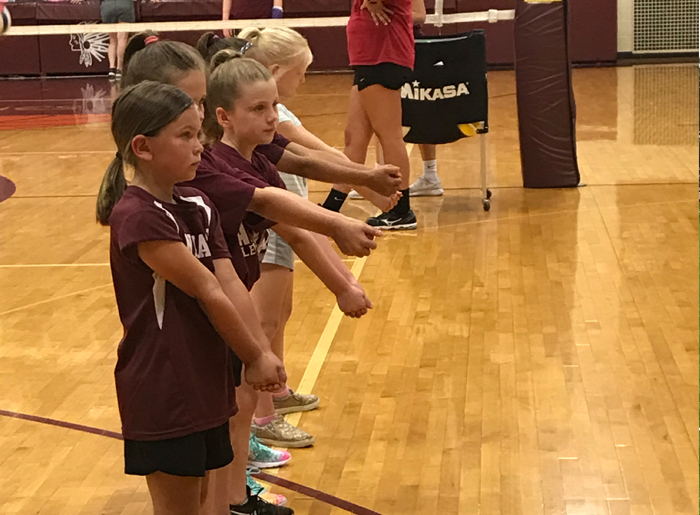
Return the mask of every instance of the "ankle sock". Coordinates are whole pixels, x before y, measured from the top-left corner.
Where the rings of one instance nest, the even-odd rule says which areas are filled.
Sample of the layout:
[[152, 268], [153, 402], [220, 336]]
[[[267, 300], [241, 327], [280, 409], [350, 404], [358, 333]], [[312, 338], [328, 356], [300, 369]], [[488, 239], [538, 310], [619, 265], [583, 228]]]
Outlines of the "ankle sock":
[[265, 426], [271, 422], [275, 419], [276, 415], [270, 415], [272, 416], [257, 418], [259, 417], [254, 417], [254, 421], [257, 426], [261, 427]]
[[348, 195], [348, 194], [338, 190], [332, 188], [322, 206], [327, 209], [332, 211], [339, 212], [342, 206]]
[[286, 389], [279, 393], [272, 393], [273, 399], [285, 399], [289, 397], [290, 395], [290, 391], [288, 387]]
[[428, 160], [423, 162], [423, 176], [432, 182], [439, 180], [437, 173], [437, 160]]

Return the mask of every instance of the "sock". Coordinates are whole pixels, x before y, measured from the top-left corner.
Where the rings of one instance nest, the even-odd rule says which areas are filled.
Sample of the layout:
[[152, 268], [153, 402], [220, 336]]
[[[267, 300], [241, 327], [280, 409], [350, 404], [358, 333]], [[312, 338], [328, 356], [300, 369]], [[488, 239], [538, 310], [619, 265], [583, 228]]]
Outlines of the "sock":
[[264, 417], [260, 418], [256, 417], [254, 419], [255, 424], [259, 427], [262, 427], [268, 424], [273, 421], [276, 417], [276, 415], [270, 415], [272, 416]]
[[276, 399], [285, 399], [289, 397], [290, 395], [290, 391], [289, 387], [286, 387], [282, 392], [278, 393], [273, 393], [273, 398]]
[[390, 211], [395, 214], [402, 215], [406, 214], [410, 209], [410, 203], [409, 188], [405, 189], [406, 190], [401, 190], [402, 196], [399, 200], [397, 205]]
[[327, 209], [332, 211], [339, 212], [343, 204], [346, 199], [348, 194], [337, 190], [332, 188], [322, 206]]
[[433, 182], [439, 180], [437, 174], [437, 160], [431, 160], [423, 161], [423, 176], [427, 179]]

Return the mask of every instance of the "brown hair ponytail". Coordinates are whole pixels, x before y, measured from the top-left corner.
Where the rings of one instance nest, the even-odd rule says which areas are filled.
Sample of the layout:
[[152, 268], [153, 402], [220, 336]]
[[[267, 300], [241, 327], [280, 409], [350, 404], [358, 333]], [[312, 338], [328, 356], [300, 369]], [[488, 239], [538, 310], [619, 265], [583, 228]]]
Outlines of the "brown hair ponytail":
[[139, 135], [155, 137], [167, 126], [193, 105], [192, 99], [186, 94], [176, 87], [151, 81], [147, 81], [124, 90], [113, 105], [111, 131], [118, 150], [116, 155], [105, 172], [98, 195], [96, 209], [96, 219], [101, 224], [107, 226], [113, 209], [125, 191], [127, 184], [124, 172], [124, 165], [137, 166], [137, 160], [132, 151], [131, 144], [133, 138]]

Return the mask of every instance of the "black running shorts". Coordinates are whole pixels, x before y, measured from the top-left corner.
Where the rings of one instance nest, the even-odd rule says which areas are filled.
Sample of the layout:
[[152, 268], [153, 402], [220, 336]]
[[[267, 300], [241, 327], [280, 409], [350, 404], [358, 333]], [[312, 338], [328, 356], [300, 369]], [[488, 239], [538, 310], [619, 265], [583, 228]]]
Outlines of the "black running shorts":
[[228, 420], [225, 424], [208, 430], [176, 438], [154, 441], [146, 441], [124, 440], [125, 474], [145, 476], [158, 471], [175, 476], [192, 477], [204, 477], [208, 470], [222, 468], [233, 461], [233, 452], [230, 440]]

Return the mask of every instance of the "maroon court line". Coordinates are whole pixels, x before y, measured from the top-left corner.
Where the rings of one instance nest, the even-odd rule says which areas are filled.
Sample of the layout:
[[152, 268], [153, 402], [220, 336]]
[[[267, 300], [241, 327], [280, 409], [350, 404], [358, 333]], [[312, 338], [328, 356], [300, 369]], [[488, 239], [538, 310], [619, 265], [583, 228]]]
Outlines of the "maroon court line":
[[[262, 472], [254, 475], [257, 478], [295, 492], [315, 499], [353, 514], [360, 515], [382, 515], [377, 512], [345, 500], [306, 486], [275, 476]], [[88, 433], [120, 440], [123, 440], [123, 436], [117, 432], [97, 428], [69, 422], [38, 416], [0, 409], [0, 416], [24, 420]]]
[[9, 199], [16, 191], [16, 185], [9, 179], [0, 175], [0, 202]]
[[0, 409], [0, 416], [30, 421], [63, 428], [70, 429], [97, 435], [104, 436], [120, 440], [123, 440], [123, 436], [119, 433], [83, 425], [48, 418], [39, 416], [9, 411]]

